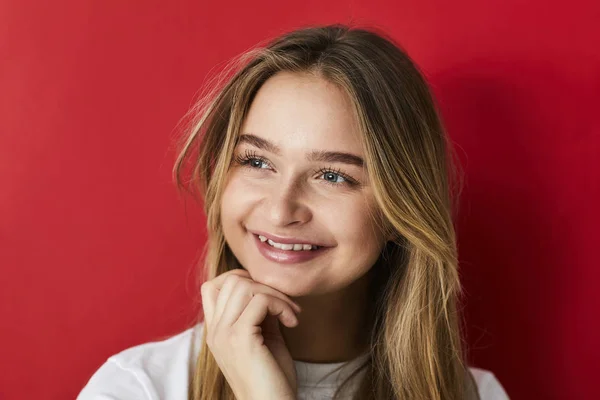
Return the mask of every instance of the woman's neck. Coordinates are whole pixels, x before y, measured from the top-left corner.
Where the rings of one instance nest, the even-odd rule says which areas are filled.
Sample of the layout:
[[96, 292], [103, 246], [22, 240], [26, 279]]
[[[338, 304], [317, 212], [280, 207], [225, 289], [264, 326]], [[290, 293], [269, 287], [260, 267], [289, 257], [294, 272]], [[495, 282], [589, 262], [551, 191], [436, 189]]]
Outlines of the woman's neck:
[[293, 298], [299, 303], [303, 310], [298, 316], [299, 324], [293, 328], [288, 328], [280, 324], [284, 339], [293, 359], [299, 361], [317, 363], [332, 363], [349, 361], [364, 353], [368, 347], [368, 337], [371, 327], [367, 326], [370, 319], [368, 316], [370, 300], [369, 287], [372, 273], [368, 273], [343, 290], [339, 292], [313, 297]]

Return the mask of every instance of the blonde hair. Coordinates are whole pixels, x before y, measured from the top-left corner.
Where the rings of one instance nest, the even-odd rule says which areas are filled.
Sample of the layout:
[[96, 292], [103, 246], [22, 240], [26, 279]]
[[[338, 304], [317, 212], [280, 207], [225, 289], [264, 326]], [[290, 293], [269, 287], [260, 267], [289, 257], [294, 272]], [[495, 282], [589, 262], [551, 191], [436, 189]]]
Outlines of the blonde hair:
[[[337, 85], [348, 95], [361, 130], [367, 169], [380, 213], [373, 216], [387, 237], [391, 237], [372, 269], [371, 305], [370, 357], [339, 389], [361, 370], [366, 369], [354, 399], [415, 399], [440, 400], [478, 398], [477, 389], [468, 368], [459, 303], [462, 292], [459, 279], [455, 231], [453, 225], [460, 185], [454, 185], [461, 176], [453, 159], [452, 145], [446, 136], [432, 95], [422, 74], [402, 48], [382, 32], [339, 24], [299, 28], [281, 35], [264, 46], [257, 46], [241, 54], [229, 64], [190, 111], [191, 123], [178, 144], [179, 153], [173, 171], [176, 186], [202, 198], [207, 219], [207, 244], [205, 248], [204, 279], [209, 279], [239, 266], [225, 240], [220, 223], [220, 204], [226, 178], [242, 122], [257, 91], [268, 78], [281, 71], [313, 74]], [[231, 389], [203, 339], [190, 384], [189, 400], [235, 400]], [[189, 179], [183, 178], [186, 165], [191, 169]]]

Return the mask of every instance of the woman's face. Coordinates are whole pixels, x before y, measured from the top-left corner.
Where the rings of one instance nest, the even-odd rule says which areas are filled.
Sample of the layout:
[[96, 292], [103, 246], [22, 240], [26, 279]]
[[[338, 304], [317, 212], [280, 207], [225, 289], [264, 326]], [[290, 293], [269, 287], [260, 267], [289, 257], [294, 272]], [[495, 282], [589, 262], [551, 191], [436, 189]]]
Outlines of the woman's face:
[[[242, 127], [221, 203], [221, 220], [225, 239], [236, 258], [255, 280], [293, 297], [330, 293], [344, 288], [364, 275], [374, 264], [383, 248], [385, 241], [374, 222], [371, 213], [376, 213], [374, 198], [365, 167], [359, 164], [364, 158], [358, 128], [347, 96], [335, 86], [320, 78], [281, 71], [266, 81], [255, 96]], [[321, 244], [319, 250], [289, 250], [276, 248], [261, 240], [259, 234], [276, 242], [289, 242], [297, 244]]]

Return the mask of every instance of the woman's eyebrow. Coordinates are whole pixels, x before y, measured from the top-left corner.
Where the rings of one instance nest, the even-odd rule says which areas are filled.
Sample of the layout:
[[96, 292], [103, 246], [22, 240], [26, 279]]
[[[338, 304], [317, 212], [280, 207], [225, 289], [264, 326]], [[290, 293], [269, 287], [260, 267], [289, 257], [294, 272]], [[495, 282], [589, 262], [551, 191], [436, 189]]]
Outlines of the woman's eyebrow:
[[[313, 150], [307, 154], [307, 160], [312, 161], [342, 163], [364, 167], [364, 162], [362, 158], [356, 155], [348, 153], [317, 150]], [[246, 143], [263, 150], [273, 153], [277, 155], [281, 155], [281, 149], [276, 145], [265, 139], [252, 134], [241, 134], [238, 140], [238, 144], [242, 143]]]

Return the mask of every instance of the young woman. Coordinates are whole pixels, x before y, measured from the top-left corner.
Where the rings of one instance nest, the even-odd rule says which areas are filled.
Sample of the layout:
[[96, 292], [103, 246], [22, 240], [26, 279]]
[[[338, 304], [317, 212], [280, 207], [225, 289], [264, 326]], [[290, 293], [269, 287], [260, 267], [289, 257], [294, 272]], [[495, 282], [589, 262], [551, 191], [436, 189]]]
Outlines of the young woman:
[[207, 218], [208, 237], [201, 294], [204, 317], [190, 329], [169, 339], [136, 346], [109, 358], [80, 393], [79, 399], [265, 400], [350, 398], [357, 399], [476, 399], [493, 400], [509, 398], [492, 372], [467, 366], [458, 305], [461, 293], [453, 218], [456, 208], [452, 152], [428, 86], [411, 59], [386, 34], [342, 25], [298, 28], [244, 54], [223, 73], [229, 77], [192, 109], [195, 119], [183, 142], [173, 173], [178, 186], [187, 189], [183, 176], [186, 164], [193, 166], [188, 188], [200, 190]]

